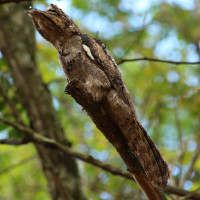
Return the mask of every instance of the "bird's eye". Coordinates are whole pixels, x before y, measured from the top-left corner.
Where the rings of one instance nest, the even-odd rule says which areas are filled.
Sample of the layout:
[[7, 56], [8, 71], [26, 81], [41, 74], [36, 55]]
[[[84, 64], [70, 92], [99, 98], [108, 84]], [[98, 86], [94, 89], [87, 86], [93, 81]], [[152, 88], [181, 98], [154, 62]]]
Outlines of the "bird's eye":
[[56, 10], [50, 10], [52, 9], [48, 10], [48, 11], [56, 13]]

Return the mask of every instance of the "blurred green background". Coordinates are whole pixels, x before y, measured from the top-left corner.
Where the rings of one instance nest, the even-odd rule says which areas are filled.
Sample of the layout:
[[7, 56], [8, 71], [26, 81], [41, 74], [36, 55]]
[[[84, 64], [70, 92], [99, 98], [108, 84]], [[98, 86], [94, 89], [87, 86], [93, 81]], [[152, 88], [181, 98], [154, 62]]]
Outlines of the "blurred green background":
[[[82, 32], [87, 33], [102, 40], [117, 62], [124, 58], [138, 58], [147, 57], [165, 60], [194, 62], [199, 61], [200, 51], [200, 0], [164, 0], [160, 1], [152, 0], [83, 0], [50, 1], [33, 1], [33, 7], [44, 10], [51, 3], [56, 4], [68, 14], [80, 28]], [[200, 187], [200, 134], [200, 65], [180, 65], [157, 62], [138, 61], [136, 62], [125, 62], [119, 66], [121, 72], [134, 101], [141, 122], [144, 126], [168, 163], [172, 175], [169, 184], [187, 190], [194, 190]], [[63, 93], [66, 83], [64, 75], [59, 65], [56, 50], [49, 44], [36, 32], [37, 48], [37, 63], [43, 79], [53, 97], [53, 103], [68, 139], [72, 144], [72, 148], [123, 169], [127, 168], [113, 147], [109, 143], [78, 104], [69, 96]], [[0, 199], [7, 200], [23, 200], [27, 199], [36, 200], [45, 200], [50, 199], [46, 183], [35, 148], [32, 144], [17, 146], [0, 145]], [[110, 174], [86, 163], [77, 160], [82, 181], [82, 187], [89, 200], [113, 200], [122, 199], [127, 200], [140, 198], [145, 199], [137, 185], [133, 182]], [[7, 92], [8, 97], [14, 102], [24, 121], [29, 121], [25, 110], [18, 100], [13, 81], [3, 57], [0, 52], [0, 83]], [[22, 137], [20, 133], [0, 122], [0, 139]], [[9, 117], [10, 111], [4, 100], [0, 95], [0, 114]]]

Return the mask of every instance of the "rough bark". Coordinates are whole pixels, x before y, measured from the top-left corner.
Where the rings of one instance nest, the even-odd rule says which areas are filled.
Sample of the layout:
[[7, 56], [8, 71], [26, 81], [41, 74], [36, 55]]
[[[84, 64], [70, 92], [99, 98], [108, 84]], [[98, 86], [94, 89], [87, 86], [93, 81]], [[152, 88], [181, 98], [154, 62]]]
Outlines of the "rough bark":
[[[10, 69], [11, 74], [15, 84], [22, 98], [21, 99], [23, 105], [27, 111], [31, 126], [34, 130], [45, 134], [45, 136], [56, 140], [64, 144], [69, 146], [69, 142], [65, 139], [63, 130], [54, 110], [50, 93], [42, 81], [41, 76], [37, 68], [35, 57], [35, 38], [34, 34], [35, 32], [30, 19], [24, 11], [28, 9], [31, 3], [21, 3], [19, 4], [9, 4], [7, 9], [5, 5], [0, 7], [0, 49], [6, 62]], [[67, 157], [61, 152], [55, 151], [39, 144], [35, 144], [41, 159], [42, 166], [48, 182], [50, 192], [52, 199], [57, 200], [61, 199], [64, 200], [78, 199], [77, 200], [85, 199], [81, 189], [81, 185], [76, 163], [75, 163], [74, 159]]]
[[[66, 93], [70, 94], [87, 112], [96, 125], [113, 145], [116, 149], [126, 164], [128, 168], [148, 198], [152, 200], [165, 199], [164, 195], [160, 193], [158, 188], [164, 189], [167, 183], [169, 177], [169, 173], [167, 165], [145, 130], [139, 122], [135, 112], [131, 98], [114, 61], [102, 42], [91, 37], [91, 36], [82, 34], [79, 29], [68, 16], [64, 14], [62, 10], [51, 4], [46, 11], [33, 10], [29, 12], [36, 28], [44, 38], [52, 44], [58, 50], [60, 63], [69, 83], [66, 88]], [[151, 185], [158, 187], [157, 189]]]

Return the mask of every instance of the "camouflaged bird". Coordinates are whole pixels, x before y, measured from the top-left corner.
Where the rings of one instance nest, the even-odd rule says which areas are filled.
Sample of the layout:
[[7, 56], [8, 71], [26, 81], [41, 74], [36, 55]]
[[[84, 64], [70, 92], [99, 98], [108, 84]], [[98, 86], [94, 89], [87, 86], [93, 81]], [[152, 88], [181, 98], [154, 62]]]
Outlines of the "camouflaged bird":
[[[143, 168], [146, 175], [151, 183], [156, 187], [165, 189], [169, 176], [169, 171], [166, 163], [151, 139], [139, 121], [135, 111], [133, 101], [118, 69], [117, 65], [111, 55], [106, 48], [105, 44], [99, 40], [94, 38], [89, 35], [81, 33], [79, 29], [65, 13], [55, 5], [51, 4], [46, 11], [34, 10], [28, 11], [33, 21], [36, 28], [42, 36], [54, 46], [59, 51], [59, 60], [65, 74], [69, 83], [73, 81], [74, 77], [77, 79], [82, 81], [91, 95], [92, 101], [101, 102], [108, 93], [108, 91], [112, 91], [112, 95], [106, 98], [111, 98], [110, 102], [112, 102], [124, 108], [128, 108], [133, 119], [137, 120], [137, 123], [140, 130], [134, 133], [131, 128], [131, 120], [128, 126], [123, 127], [119, 125], [121, 131], [126, 139], [129, 147], [140, 163]], [[91, 62], [95, 64], [93, 69], [88, 67], [88, 62]], [[78, 76], [76, 73], [77, 67], [80, 72]], [[83, 56], [83, 52], [87, 56], [87, 60]], [[85, 76], [80, 74], [88, 74]]]

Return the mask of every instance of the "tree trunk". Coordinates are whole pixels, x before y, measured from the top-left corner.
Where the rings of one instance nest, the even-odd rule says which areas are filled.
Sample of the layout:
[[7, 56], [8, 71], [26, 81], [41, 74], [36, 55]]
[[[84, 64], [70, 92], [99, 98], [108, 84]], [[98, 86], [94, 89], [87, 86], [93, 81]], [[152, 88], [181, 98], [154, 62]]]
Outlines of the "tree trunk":
[[[0, 49], [9, 68], [14, 82], [22, 98], [21, 99], [23, 105], [27, 111], [31, 126], [34, 130], [45, 134], [45, 136], [52, 138], [69, 146], [69, 142], [65, 139], [63, 130], [52, 105], [52, 99], [48, 90], [42, 81], [40, 73], [37, 68], [35, 57], [35, 36], [34, 38], [35, 31], [30, 19], [24, 11], [29, 9], [30, 3], [22, 3], [16, 4], [10, 3], [8, 7], [2, 6], [0, 8]], [[75, 199], [80, 200], [85, 198], [81, 190], [80, 180], [76, 163], [74, 159], [67, 157], [61, 152], [46, 148], [43, 145], [35, 144], [36, 147], [41, 160], [42, 166], [48, 182], [50, 192], [52, 199], [57, 200], [61, 199], [64, 200], [70, 200]]]

